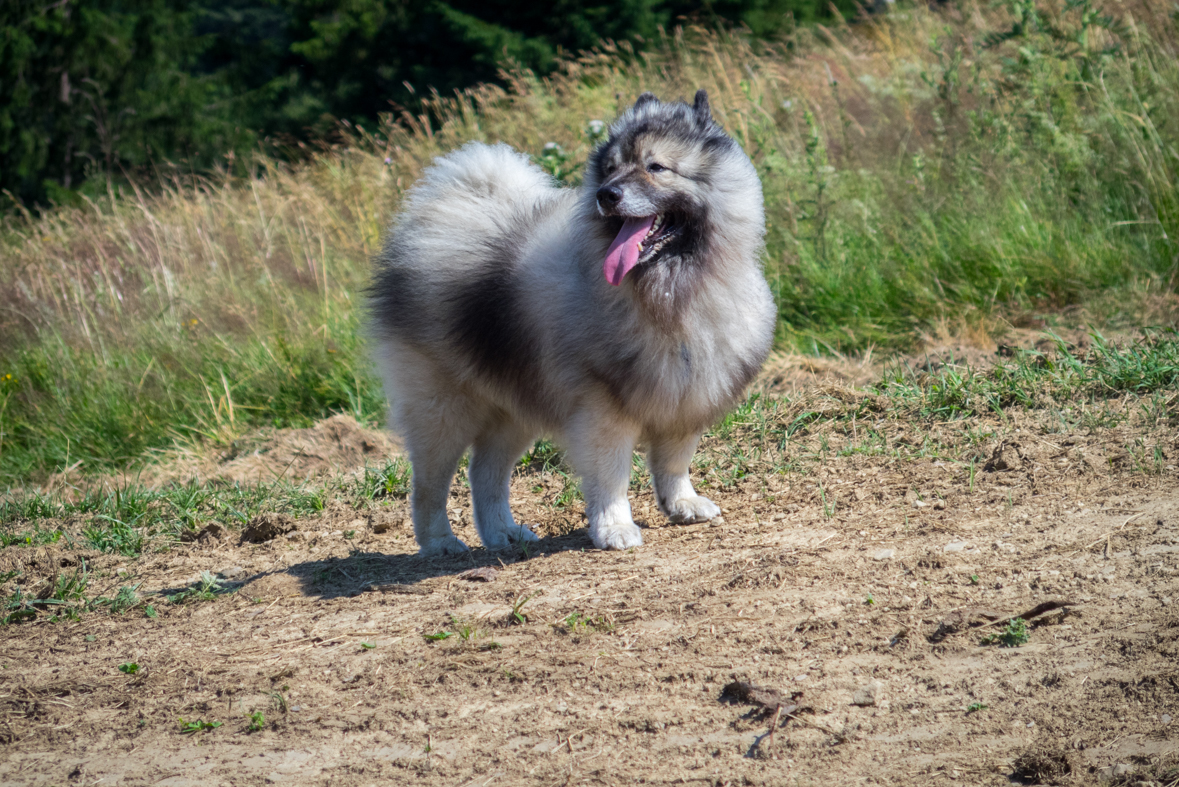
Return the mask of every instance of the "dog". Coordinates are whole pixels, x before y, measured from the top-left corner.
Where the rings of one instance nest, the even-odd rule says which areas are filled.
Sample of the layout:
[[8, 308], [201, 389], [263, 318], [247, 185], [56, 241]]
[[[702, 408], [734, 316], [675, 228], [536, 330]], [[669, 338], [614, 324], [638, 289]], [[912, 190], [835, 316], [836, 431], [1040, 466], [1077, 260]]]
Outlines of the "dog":
[[451, 531], [446, 505], [453, 476], [467, 448], [476, 533], [488, 550], [537, 539], [531, 530], [515, 522], [509, 506], [509, 482], [516, 462], [541, 434], [553, 434], [581, 479], [591, 541], [600, 549], [625, 550], [643, 543], [627, 498], [634, 448], [644, 444], [659, 508], [674, 523], [704, 522], [721, 514], [717, 505], [694, 492], [689, 465], [703, 431], [740, 399], [770, 351], [777, 311], [760, 264], [765, 232], [762, 190], [755, 168], [740, 146], [714, 121], [704, 89], [693, 102], [663, 102], [646, 92], [611, 125], [608, 138], [589, 156], [582, 187], [562, 188], [526, 157], [503, 144], [471, 143], [435, 161], [412, 188], [377, 257], [369, 298], [377, 360], [391, 405], [391, 422], [402, 435], [412, 466], [412, 520], [421, 555], [452, 555], [468, 549]]

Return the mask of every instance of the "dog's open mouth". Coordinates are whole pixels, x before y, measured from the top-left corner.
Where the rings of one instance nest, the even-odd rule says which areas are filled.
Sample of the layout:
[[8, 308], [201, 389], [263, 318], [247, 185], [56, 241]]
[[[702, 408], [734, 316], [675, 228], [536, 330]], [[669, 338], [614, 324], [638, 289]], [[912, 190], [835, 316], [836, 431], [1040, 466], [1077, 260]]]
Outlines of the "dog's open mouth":
[[626, 218], [616, 237], [609, 248], [603, 264], [603, 272], [607, 280], [615, 286], [619, 286], [628, 272], [641, 262], [647, 262], [655, 258], [677, 233], [678, 228], [672, 216], [668, 214], [658, 214], [653, 216]]

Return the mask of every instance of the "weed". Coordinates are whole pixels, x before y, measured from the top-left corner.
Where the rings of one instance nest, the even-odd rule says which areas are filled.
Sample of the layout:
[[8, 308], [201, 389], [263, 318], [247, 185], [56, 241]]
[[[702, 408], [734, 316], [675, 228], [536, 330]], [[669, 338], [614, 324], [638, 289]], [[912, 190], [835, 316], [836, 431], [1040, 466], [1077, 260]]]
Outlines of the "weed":
[[1015, 618], [1007, 622], [1003, 631], [988, 635], [981, 640], [981, 644], [985, 645], [997, 643], [1002, 647], [1018, 647], [1028, 642], [1030, 638], [1030, 634], [1026, 621], [1021, 618]]
[[140, 605], [142, 601], [138, 593], [139, 584], [121, 587], [114, 598], [109, 599], [102, 597], [96, 598], [90, 602], [89, 607], [93, 609], [100, 607], [105, 607], [114, 614], [122, 615]]
[[186, 721], [180, 717], [179, 722], [182, 734], [194, 734], [215, 729], [222, 726], [222, 722], [218, 721], [207, 722], [200, 719], [192, 721]]
[[359, 643], [361, 647], [364, 651], [375, 649], [376, 645], [372, 643], [364, 642]]
[[518, 625], [526, 624], [529, 620], [523, 611], [525, 605], [539, 594], [539, 591], [527, 596], [520, 595], [515, 601], [509, 616], [509, 622]]
[[875, 604], [875, 600], [872, 594], [868, 594], [865, 599], [863, 603], [868, 606], [871, 606]]
[[35, 600], [27, 596], [19, 585], [10, 596], [4, 600], [3, 609], [3, 616], [0, 621], [5, 625], [36, 619], [37, 613], [32, 605]]
[[289, 707], [287, 698], [284, 692], [289, 688], [284, 685], [281, 690], [274, 690], [267, 693], [271, 700], [273, 705], [285, 716], [288, 712]]
[[140, 668], [138, 664], [134, 662], [129, 662], [118, 665], [118, 670], [128, 675], [133, 675], [137, 674]]
[[178, 605], [193, 602], [211, 601], [219, 595], [232, 592], [224, 587], [217, 576], [208, 571], [202, 571], [199, 580], [191, 586], [173, 594], [169, 597], [170, 603]]
[[158, 617], [158, 613], [156, 609], [153, 605], [149, 604], [144, 606], [144, 612], [145, 616], [151, 619], [155, 619]]
[[968, 706], [965, 710], [966, 714], [969, 714], [981, 711], [986, 709], [990, 706], [980, 702], [974, 702]]
[[433, 633], [423, 634], [423, 638], [430, 642], [442, 641], [455, 635], [453, 632], [442, 630]]
[[973, 574], [968, 577], [970, 585], [978, 585], [980, 581], [978, 574]]
[[263, 711], [256, 711], [251, 713], [247, 716], [248, 720], [248, 732], [257, 732], [263, 730], [266, 722]]
[[455, 630], [454, 633], [457, 634], [464, 643], [472, 643], [479, 635], [479, 631], [476, 625], [472, 622], [452, 615], [452, 624]]
[[562, 622], [568, 633], [583, 634], [591, 631], [608, 632], [613, 630], [613, 626], [602, 616], [595, 617], [579, 612], [575, 612], [565, 618]]

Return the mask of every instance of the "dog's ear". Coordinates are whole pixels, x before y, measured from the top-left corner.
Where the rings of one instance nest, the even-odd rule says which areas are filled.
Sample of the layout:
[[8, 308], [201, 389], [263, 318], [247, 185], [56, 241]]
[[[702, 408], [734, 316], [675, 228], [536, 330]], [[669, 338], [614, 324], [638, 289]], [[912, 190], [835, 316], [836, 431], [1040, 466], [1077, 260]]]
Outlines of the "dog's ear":
[[653, 102], [658, 103], [658, 99], [652, 92], [644, 92], [636, 100], [634, 107], [637, 110], [649, 103]]
[[709, 123], [712, 119], [711, 112], [707, 93], [705, 89], [699, 89], [695, 95], [693, 107], [694, 113], [698, 121], [702, 123]]

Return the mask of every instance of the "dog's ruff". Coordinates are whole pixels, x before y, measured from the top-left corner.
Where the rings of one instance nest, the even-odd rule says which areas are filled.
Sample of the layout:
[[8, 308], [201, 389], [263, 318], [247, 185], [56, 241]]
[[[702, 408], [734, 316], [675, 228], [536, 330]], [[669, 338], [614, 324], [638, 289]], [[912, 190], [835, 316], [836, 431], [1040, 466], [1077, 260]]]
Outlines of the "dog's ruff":
[[592, 154], [580, 189], [560, 188], [526, 157], [505, 146], [473, 143], [436, 160], [409, 194], [378, 258], [371, 294], [378, 362], [390, 401], [392, 424], [402, 433], [413, 468], [412, 517], [421, 555], [455, 554], [468, 549], [451, 531], [446, 505], [456, 464], [471, 446], [469, 473], [476, 529], [485, 547], [494, 550], [537, 537], [514, 521], [509, 505], [509, 481], [516, 461], [542, 433], [553, 434], [582, 478], [590, 538], [601, 549], [627, 549], [643, 543], [627, 498], [634, 447], [644, 443], [660, 511], [677, 523], [707, 521], [721, 512], [713, 502], [695, 493], [687, 471], [702, 431], [737, 401], [769, 351], [775, 320], [775, 306], [759, 264], [764, 232], [762, 193], [754, 167], [739, 146], [712, 120], [703, 90], [693, 104], [663, 103], [646, 93], [612, 125], [609, 140]]

